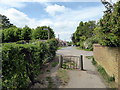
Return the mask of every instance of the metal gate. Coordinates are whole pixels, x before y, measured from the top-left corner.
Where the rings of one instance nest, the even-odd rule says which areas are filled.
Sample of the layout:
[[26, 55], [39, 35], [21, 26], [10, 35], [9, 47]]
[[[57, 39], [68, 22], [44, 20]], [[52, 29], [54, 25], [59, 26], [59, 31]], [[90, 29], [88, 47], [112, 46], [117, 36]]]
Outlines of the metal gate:
[[60, 55], [59, 61], [60, 65], [61, 68], [68, 69], [79, 69], [83, 70], [83, 56], [82, 55], [80, 56], [68, 56]]

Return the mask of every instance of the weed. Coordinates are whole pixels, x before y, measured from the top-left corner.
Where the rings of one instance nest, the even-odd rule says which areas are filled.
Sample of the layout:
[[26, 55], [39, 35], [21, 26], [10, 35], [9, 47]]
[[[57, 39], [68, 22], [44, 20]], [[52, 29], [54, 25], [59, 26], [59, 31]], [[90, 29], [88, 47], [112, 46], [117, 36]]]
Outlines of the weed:
[[48, 80], [48, 88], [52, 88], [53, 86], [53, 82], [51, 77], [49, 75], [48, 77], [46, 77], [47, 82]]
[[108, 83], [116, 81], [115, 80], [114, 74], [113, 76], [109, 76], [103, 67], [99, 65], [100, 66], [97, 66], [99, 72], [100, 72], [103, 77]]
[[94, 59], [93, 57], [92, 59], [92, 63], [93, 65], [97, 65], [97, 63]]
[[116, 87], [115, 80], [115, 76], [113, 75], [114, 76], [109, 76], [106, 71], [102, 66], [97, 64], [97, 63], [94, 59], [93, 57], [92, 62], [92, 64], [96, 66], [98, 71], [102, 76], [105, 80], [109, 86], [115, 88]]
[[50, 70], [46, 70], [46, 72], [50, 72]]
[[87, 59], [93, 59], [93, 56], [86, 56]]
[[65, 85], [67, 83], [68, 83], [69, 80], [69, 76], [67, 70], [63, 69], [59, 69], [57, 73], [57, 75], [59, 78], [62, 84]]
[[52, 65], [52, 67], [54, 67], [59, 63], [57, 62], [53, 62]]
[[45, 78], [47, 79], [45, 80], [50, 81], [51, 77], [50, 78], [49, 76]]

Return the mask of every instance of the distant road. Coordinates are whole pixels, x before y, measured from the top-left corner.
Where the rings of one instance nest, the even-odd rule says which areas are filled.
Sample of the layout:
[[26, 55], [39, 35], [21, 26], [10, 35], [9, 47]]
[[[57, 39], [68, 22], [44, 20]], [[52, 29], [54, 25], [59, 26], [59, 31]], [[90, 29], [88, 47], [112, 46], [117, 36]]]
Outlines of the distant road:
[[93, 56], [93, 52], [92, 51], [88, 51], [80, 50], [76, 49], [76, 47], [71, 47], [73, 46], [69, 47], [63, 48], [57, 51], [57, 54], [68, 55], [78, 56], [82, 55], [89, 56]]

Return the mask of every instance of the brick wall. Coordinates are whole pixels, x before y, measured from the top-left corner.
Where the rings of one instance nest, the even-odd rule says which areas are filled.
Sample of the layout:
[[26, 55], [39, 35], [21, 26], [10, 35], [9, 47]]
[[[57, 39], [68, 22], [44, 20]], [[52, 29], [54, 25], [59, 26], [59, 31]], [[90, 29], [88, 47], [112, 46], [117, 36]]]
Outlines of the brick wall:
[[115, 82], [120, 84], [118, 81], [120, 81], [120, 77], [118, 77], [120, 74], [120, 47], [114, 48], [115, 47], [110, 47], [102, 46], [98, 44], [94, 44], [93, 47], [94, 47], [93, 51], [94, 57], [98, 64], [102, 66], [103, 68], [104, 66], [104, 68], [109, 75], [112, 76], [114, 75], [115, 77]]

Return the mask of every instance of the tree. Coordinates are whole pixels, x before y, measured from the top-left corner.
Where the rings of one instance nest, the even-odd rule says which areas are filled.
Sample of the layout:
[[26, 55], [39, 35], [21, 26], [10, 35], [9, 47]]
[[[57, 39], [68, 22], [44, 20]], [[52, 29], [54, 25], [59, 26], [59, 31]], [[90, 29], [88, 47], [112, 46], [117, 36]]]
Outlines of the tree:
[[115, 47], [119, 47], [120, 45], [120, 1], [118, 2], [115, 4], [114, 4], [113, 8], [113, 12], [109, 13], [111, 12], [105, 13], [104, 14], [104, 15], [102, 19], [100, 21], [100, 27], [99, 25], [100, 28], [98, 30], [100, 36], [98, 37], [100, 37], [99, 42], [101, 45]]
[[96, 26], [96, 22], [94, 21], [82, 22], [82, 20], [79, 24], [79, 25], [76, 30], [74, 34], [73, 32], [72, 40], [74, 44], [78, 46], [83, 47], [83, 42], [89, 38], [91, 38], [93, 35], [93, 31]]
[[21, 34], [22, 30], [21, 28], [16, 28], [18, 27], [14, 28], [14, 38], [15, 36], [14, 40], [15, 42], [21, 40], [22, 38]]
[[0, 13], [0, 25], [1, 29], [3, 29], [8, 28], [13, 26], [13, 24], [11, 24], [8, 18], [4, 15], [1, 15]]
[[15, 27], [9, 27], [11, 28], [7, 28], [2, 31], [4, 40], [2, 41], [5, 42], [14, 42], [15, 37], [14, 36], [14, 31]]
[[30, 40], [31, 39], [31, 35], [32, 31], [31, 28], [30, 28], [27, 26], [26, 26], [22, 29], [21, 34], [21, 36], [22, 40]]
[[[41, 26], [42, 27], [38, 26], [36, 29], [34, 29], [32, 34], [33, 39], [42, 39], [42, 40], [45, 40], [48, 39], [48, 32], [50, 34], [50, 40], [51, 38], [55, 38], [54, 31], [50, 27], [47, 27], [47, 26]], [[47, 29], [46, 31], [45, 29]], [[48, 31], [49, 30], [49, 31]]]

